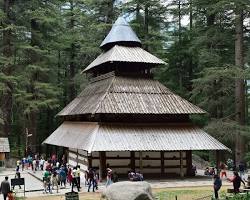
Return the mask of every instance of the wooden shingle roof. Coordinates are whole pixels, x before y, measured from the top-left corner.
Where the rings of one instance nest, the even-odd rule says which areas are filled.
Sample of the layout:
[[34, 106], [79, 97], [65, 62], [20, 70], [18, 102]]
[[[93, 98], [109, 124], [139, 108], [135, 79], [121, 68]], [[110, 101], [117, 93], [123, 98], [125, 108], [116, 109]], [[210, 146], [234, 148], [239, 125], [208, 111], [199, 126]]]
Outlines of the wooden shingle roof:
[[10, 152], [10, 149], [9, 142], [8, 138], [2, 137], [0, 139], [0, 153], [6, 153]]
[[90, 64], [82, 71], [85, 72], [95, 67], [105, 63], [119, 62], [134, 63], [153, 64], [155, 65], [166, 64], [163, 60], [160, 59], [146, 51], [139, 47], [130, 47], [115, 45], [115, 46], [106, 52], [104, 52], [100, 55]]
[[141, 42], [140, 40], [130, 26], [123, 17], [118, 17], [118, 18], [114, 24], [113, 25], [110, 31], [106, 37], [103, 41], [100, 46], [103, 49], [108, 49], [113, 46], [117, 44], [123, 44], [126, 46], [141, 46]]
[[224, 150], [231, 151], [227, 147], [208, 134], [198, 127], [191, 125], [169, 125], [165, 123], [163, 124], [142, 124], [124, 123], [120, 124], [113, 123], [77, 122], [66, 121], [58, 127], [43, 143], [54, 145], [85, 150], [89, 152], [106, 151], [169, 151], [192, 150]]
[[205, 111], [196, 106], [172, 92], [167, 88], [156, 80], [145, 78], [121, 77], [114, 76], [91, 83], [71, 102], [57, 115], [62, 116], [72, 115], [95, 114], [106, 113], [111, 114], [200, 114], [205, 113]]

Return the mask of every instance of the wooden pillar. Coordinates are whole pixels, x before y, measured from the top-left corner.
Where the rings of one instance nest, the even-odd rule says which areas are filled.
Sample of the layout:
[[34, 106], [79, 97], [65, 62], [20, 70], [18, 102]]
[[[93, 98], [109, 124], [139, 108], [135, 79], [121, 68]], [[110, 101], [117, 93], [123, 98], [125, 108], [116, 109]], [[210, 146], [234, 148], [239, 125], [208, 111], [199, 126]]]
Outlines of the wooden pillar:
[[100, 175], [99, 173], [100, 177], [100, 181], [102, 181], [104, 178], [105, 180], [106, 174], [106, 152], [104, 151], [100, 151], [102, 152], [99, 152], [100, 165], [99, 169], [100, 171]]
[[192, 172], [192, 151], [190, 150], [191, 151], [186, 151], [186, 158], [187, 172], [188, 177], [189, 176], [193, 175]]
[[220, 161], [220, 151], [218, 150], [216, 150], [216, 174], [219, 175], [220, 173], [220, 167], [219, 169]]
[[139, 155], [139, 165], [140, 171], [142, 174], [143, 168], [143, 164], [142, 153], [140, 150]]
[[132, 151], [130, 153], [130, 163], [131, 169], [134, 173], [135, 171], [135, 153], [136, 152]]
[[184, 152], [180, 151], [180, 177], [183, 178], [184, 177], [183, 164], [183, 153]]
[[92, 154], [88, 154], [88, 167], [91, 168], [92, 168]]
[[162, 151], [160, 152], [161, 160], [161, 175], [164, 175], [165, 172], [164, 167], [164, 151]]
[[79, 157], [78, 148], [76, 153], [76, 157], [77, 167], [79, 162]]

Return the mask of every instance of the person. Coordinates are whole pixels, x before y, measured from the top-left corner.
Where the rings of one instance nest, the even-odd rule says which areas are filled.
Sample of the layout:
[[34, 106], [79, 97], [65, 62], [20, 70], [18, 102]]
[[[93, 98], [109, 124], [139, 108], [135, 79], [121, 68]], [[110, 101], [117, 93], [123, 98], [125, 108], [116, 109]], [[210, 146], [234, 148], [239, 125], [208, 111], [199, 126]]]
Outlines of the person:
[[192, 164], [191, 175], [191, 176], [195, 176], [197, 174], [197, 170], [195, 165]]
[[213, 182], [214, 187], [214, 191], [215, 199], [218, 199], [218, 192], [220, 189], [222, 185], [222, 182], [220, 178], [216, 173], [214, 176], [214, 184]]
[[[17, 167], [15, 177], [16, 179], [20, 179], [21, 177], [20, 173], [18, 168]], [[13, 185], [12, 189], [13, 188], [14, 191], [15, 185]], [[21, 189], [21, 186], [19, 184], [19, 189]]]
[[113, 183], [112, 180], [112, 170], [109, 168], [107, 168], [107, 178], [106, 187], [107, 187]]
[[81, 176], [80, 171], [80, 165], [77, 166], [76, 174], [77, 180], [78, 188], [81, 188], [80, 183], [80, 174]]
[[239, 172], [241, 179], [243, 179], [245, 174], [245, 166], [243, 162], [240, 162], [239, 167]]
[[229, 179], [231, 178], [228, 178], [228, 181], [232, 182], [233, 184], [234, 193], [236, 194], [239, 193], [239, 189], [241, 185], [241, 183], [243, 183], [245, 187], [245, 182], [242, 180], [237, 171], [234, 171], [233, 174], [234, 174], [233, 178]]
[[25, 161], [27, 159], [23, 158], [22, 157], [21, 163], [22, 167], [22, 171], [24, 171]]
[[68, 169], [67, 180], [71, 187], [71, 185], [73, 180], [72, 173], [72, 169], [70, 168]]
[[97, 170], [94, 170], [94, 185], [96, 190], [98, 190], [99, 174], [95, 171]]
[[77, 186], [78, 192], [80, 191], [79, 184], [77, 182], [77, 169], [78, 168], [74, 167], [72, 173], [72, 193], [73, 191], [74, 186]]
[[61, 167], [59, 172], [60, 182], [61, 187], [64, 183], [64, 187], [66, 187], [66, 173], [64, 167]]
[[51, 174], [50, 173], [46, 168], [45, 171], [43, 174], [43, 180], [44, 188], [44, 192], [47, 193], [47, 187], [49, 191], [51, 194], [51, 189], [50, 185], [51, 186], [50, 182], [50, 178]]
[[84, 174], [85, 184], [85, 188], [88, 184], [89, 186], [88, 179], [89, 179], [88, 176], [88, 172], [89, 174], [88, 170], [85, 170]]
[[226, 167], [224, 163], [222, 163], [220, 165], [221, 173], [221, 177], [222, 179], [224, 175], [227, 179]]
[[89, 192], [92, 185], [93, 188], [93, 192], [95, 192], [94, 188], [95, 189], [94, 177], [94, 173], [93, 169], [90, 168], [89, 170], [88, 177], [88, 183], [89, 183], [88, 188], [88, 192]]
[[4, 200], [8, 199], [7, 198], [7, 196], [10, 191], [10, 184], [8, 180], [8, 176], [6, 176], [4, 181], [1, 182], [0, 190], [3, 195]]
[[20, 166], [21, 162], [22, 161], [18, 160], [17, 159], [16, 170], [19, 171]]
[[44, 161], [43, 157], [41, 157], [40, 162], [39, 161], [41, 171], [43, 171], [44, 167], [45, 159]]
[[216, 168], [212, 167], [209, 172], [210, 177], [211, 176], [214, 176], [215, 174], [215, 169]]
[[52, 190], [53, 190], [55, 185], [56, 186], [57, 194], [58, 192], [58, 181], [59, 183], [58, 173], [55, 171], [54, 171], [51, 177]]
[[36, 168], [36, 162], [35, 158], [32, 162], [32, 170], [35, 174]]

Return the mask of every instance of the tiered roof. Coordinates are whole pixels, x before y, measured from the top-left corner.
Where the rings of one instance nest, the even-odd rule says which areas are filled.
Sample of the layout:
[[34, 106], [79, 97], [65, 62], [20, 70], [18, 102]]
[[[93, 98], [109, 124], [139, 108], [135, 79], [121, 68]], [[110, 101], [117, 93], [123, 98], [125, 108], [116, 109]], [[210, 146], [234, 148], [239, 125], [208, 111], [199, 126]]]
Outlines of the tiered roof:
[[[148, 76], [148, 69], [160, 64], [166, 63], [141, 48], [141, 42], [131, 28], [123, 18], [118, 18], [110, 32], [101, 45], [104, 52], [87, 67], [83, 72], [91, 72], [97, 75], [83, 91], [57, 115], [62, 116], [96, 115], [109, 114], [104, 116], [111, 116], [111, 120], [105, 122], [101, 122], [101, 118], [93, 118], [97, 122], [80, 122], [66, 121], [47, 138], [43, 143], [85, 150], [89, 152], [102, 151], [162, 151], [197, 150], [229, 150], [228, 148], [199, 128], [187, 123], [188, 119], [176, 121], [171, 125], [169, 121], [160, 122], [157, 117], [157, 123], [145, 120], [145, 116], [149, 117], [151, 121], [153, 116], [188, 116], [188, 114], [201, 114], [206, 112], [172, 92], [162, 84]], [[143, 116], [141, 123], [120, 121], [113, 119], [124, 114], [127, 116]], [[70, 117], [71, 120], [82, 118]], [[124, 72], [129, 72], [125, 77]]]
[[106, 50], [112, 47], [116, 44], [124, 45], [129, 46], [134, 46], [141, 47], [141, 42], [140, 40], [130, 26], [123, 17], [118, 17], [118, 18], [114, 24], [113, 24], [112, 28], [109, 33], [103, 41], [100, 46], [102, 49]]
[[99, 151], [161, 151], [194, 150], [230, 150], [211, 136], [199, 128], [189, 124], [180, 125], [158, 124], [131, 124], [107, 123], [85, 122], [75, 122], [65, 121], [58, 129], [54, 131], [52, 135], [45, 140], [44, 143], [61, 146], [85, 150], [89, 152], [89, 153]]
[[100, 55], [89, 65], [82, 72], [86, 72], [90, 70], [95, 67], [99, 66], [103, 64], [108, 63], [110, 64], [115, 62], [117, 63], [121, 62], [126, 63], [134, 63], [153, 64], [153, 65], [160, 64], [166, 64], [165, 62], [153, 55], [139, 47], [130, 47], [115, 45], [114, 47], [105, 52], [104, 52]]
[[205, 111], [196, 106], [172, 92], [167, 88], [156, 80], [145, 78], [127, 77], [112, 76], [99, 80], [90, 84], [69, 104], [57, 115], [62, 116], [72, 115], [95, 114], [106, 113], [113, 114], [183, 114], [200, 114], [205, 113]]

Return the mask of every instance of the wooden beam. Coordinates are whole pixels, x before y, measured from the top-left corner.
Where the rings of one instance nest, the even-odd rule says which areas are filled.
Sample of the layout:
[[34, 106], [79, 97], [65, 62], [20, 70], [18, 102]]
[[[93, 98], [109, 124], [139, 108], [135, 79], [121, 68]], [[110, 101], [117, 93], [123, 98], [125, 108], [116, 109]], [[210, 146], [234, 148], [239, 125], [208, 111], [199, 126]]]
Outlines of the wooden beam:
[[135, 171], [135, 153], [136, 152], [132, 151], [130, 153], [131, 157], [130, 155], [130, 163], [131, 169], [134, 173]]
[[180, 151], [180, 177], [183, 178], [184, 177], [183, 164], [183, 153], [184, 152]]
[[140, 171], [142, 174], [143, 168], [143, 162], [142, 153], [140, 150], [139, 155], [139, 159], [140, 157], [139, 162]]
[[79, 161], [79, 157], [78, 148], [76, 154], [76, 160], [78, 166]]
[[161, 158], [161, 173], [163, 176], [165, 172], [164, 171], [164, 151], [162, 151], [160, 152]]
[[105, 151], [101, 151], [100, 153], [99, 151], [100, 163], [100, 168], [99, 166], [100, 174], [100, 180], [101, 182], [104, 178], [105, 180], [106, 174], [106, 153]]
[[220, 162], [220, 151], [218, 150], [216, 150], [216, 174], [219, 175], [220, 173], [220, 166], [219, 168]]
[[91, 153], [88, 157], [88, 167], [91, 168], [92, 168], [92, 157]]
[[192, 175], [192, 151], [190, 150], [191, 151], [186, 151], [186, 159], [187, 171], [187, 175], [190, 176]]

